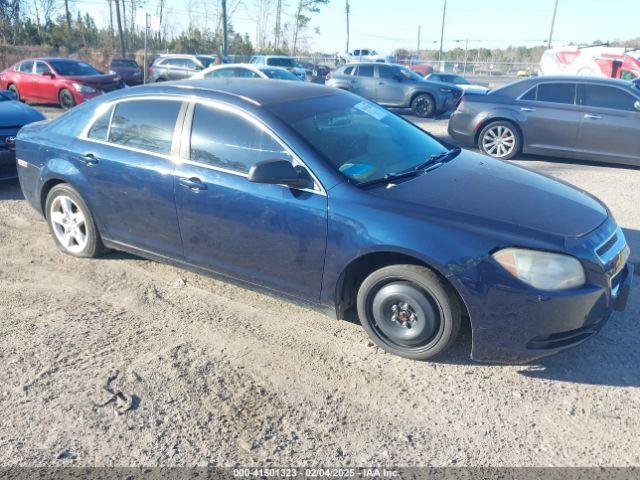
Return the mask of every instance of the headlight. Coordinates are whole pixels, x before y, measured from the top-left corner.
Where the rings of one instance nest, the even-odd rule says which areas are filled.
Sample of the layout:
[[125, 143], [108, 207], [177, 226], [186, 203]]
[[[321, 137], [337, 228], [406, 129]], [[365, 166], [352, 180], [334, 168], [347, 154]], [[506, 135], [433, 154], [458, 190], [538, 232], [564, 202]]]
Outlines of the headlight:
[[73, 83], [74, 88], [80, 93], [86, 94], [97, 93], [97, 90], [90, 86], [78, 83]]
[[523, 282], [537, 289], [553, 291], [569, 289], [581, 286], [586, 283], [585, 273], [581, 263], [575, 258], [567, 255], [517, 248], [507, 248], [494, 253], [493, 257], [504, 269]]

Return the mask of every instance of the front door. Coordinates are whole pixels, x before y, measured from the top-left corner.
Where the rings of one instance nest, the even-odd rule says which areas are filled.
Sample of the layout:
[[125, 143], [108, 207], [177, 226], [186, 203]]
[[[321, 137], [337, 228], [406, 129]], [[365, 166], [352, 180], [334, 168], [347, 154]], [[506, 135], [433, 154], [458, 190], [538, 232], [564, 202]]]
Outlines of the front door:
[[382, 64], [377, 66], [378, 70], [377, 94], [378, 102], [379, 103], [392, 106], [401, 105], [404, 103], [405, 95], [403, 80], [401, 75], [397, 67]]
[[635, 106], [640, 100], [623, 89], [613, 86], [593, 84], [580, 84], [580, 96], [582, 107], [582, 117], [577, 145], [578, 149], [589, 156], [595, 155], [605, 160], [626, 163], [640, 166], [640, 112]]
[[575, 151], [581, 115], [580, 108], [576, 103], [576, 84], [568, 82], [546, 82], [540, 84], [529, 91], [518, 100], [515, 105], [525, 127], [525, 145], [529, 148], [550, 153], [554, 151]]
[[195, 265], [206, 268], [307, 300], [317, 301], [320, 295], [327, 234], [327, 198], [322, 191], [301, 191], [282, 186], [251, 183], [246, 179], [250, 166], [259, 161], [269, 159], [282, 159], [294, 161], [292, 155], [270, 133], [240, 112], [213, 105], [194, 104], [191, 130], [185, 124], [184, 144], [181, 155], [188, 159], [176, 167], [175, 176], [176, 203], [186, 259]]
[[102, 114], [91, 127], [84, 138], [79, 138], [73, 146], [79, 170], [88, 177], [87, 188], [92, 190], [90, 195], [96, 215], [106, 230], [103, 234], [109, 239], [171, 257], [182, 257], [182, 245], [175, 206], [173, 174], [175, 163], [171, 157], [174, 132], [182, 102], [175, 100], [136, 99], [122, 102]]

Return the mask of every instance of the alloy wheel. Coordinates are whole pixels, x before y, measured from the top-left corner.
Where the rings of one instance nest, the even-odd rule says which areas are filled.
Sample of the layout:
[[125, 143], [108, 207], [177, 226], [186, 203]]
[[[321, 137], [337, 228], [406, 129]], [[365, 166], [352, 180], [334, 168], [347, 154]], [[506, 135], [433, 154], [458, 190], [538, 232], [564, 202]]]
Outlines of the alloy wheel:
[[59, 242], [65, 250], [71, 253], [77, 254], [81, 252], [86, 248], [88, 240], [87, 222], [84, 214], [74, 200], [67, 196], [60, 195], [56, 197], [51, 204], [50, 213], [50, 218], [54, 233]]
[[418, 116], [423, 117], [429, 116], [432, 112], [433, 108], [433, 102], [428, 96], [422, 96], [415, 100], [415, 111]]
[[516, 145], [516, 135], [510, 128], [504, 125], [496, 125], [485, 132], [482, 141], [483, 150], [490, 155], [495, 157], [502, 158], [510, 155], [513, 151]]

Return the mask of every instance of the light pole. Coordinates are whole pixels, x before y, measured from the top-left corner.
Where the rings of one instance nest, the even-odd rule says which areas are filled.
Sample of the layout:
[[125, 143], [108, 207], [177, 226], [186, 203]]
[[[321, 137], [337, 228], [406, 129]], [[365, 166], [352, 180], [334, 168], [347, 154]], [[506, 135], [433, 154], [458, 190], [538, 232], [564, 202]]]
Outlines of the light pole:
[[442, 61], [443, 49], [443, 43], [445, 24], [446, 16], [447, 0], [444, 0], [444, 4], [442, 20], [441, 34], [440, 43], [439, 55], [438, 59], [439, 63]]
[[228, 27], [227, 22], [227, 11], [226, 0], [222, 0], [222, 10], [223, 32], [223, 58], [227, 58], [228, 44], [228, 35], [227, 31]]
[[548, 47], [550, 50], [551, 46], [552, 40], [555, 23], [557, 11], [558, 4], [558, 0], [555, 0], [555, 4], [552, 19], [549, 37], [548, 43]]

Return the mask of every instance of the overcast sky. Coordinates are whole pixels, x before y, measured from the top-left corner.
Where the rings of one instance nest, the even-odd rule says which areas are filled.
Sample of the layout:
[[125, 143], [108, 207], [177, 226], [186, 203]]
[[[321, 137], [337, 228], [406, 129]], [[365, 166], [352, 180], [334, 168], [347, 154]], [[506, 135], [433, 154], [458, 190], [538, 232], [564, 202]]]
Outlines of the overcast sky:
[[[456, 47], [455, 40], [469, 39], [469, 47], [504, 47], [510, 45], [534, 45], [543, 43], [548, 36], [555, 0], [447, 0], [447, 17], [445, 31], [445, 49]], [[444, 0], [351, 0], [351, 48], [372, 48], [384, 53], [390, 53], [397, 48], [416, 48], [418, 25], [422, 25], [422, 48], [436, 48], [439, 41]], [[554, 36], [554, 44], [575, 43], [589, 43], [595, 40], [629, 39], [640, 36], [640, 0], [560, 0]], [[319, 28], [320, 35], [311, 35], [313, 28], [309, 29], [309, 42], [312, 49], [330, 52], [344, 52], [346, 44], [345, 0], [331, 0], [312, 21], [310, 26]], [[185, 26], [189, 22], [189, 4], [191, 4], [191, 18], [202, 19], [203, 15], [213, 15], [214, 8], [205, 8], [205, 0], [168, 0], [171, 18]], [[236, 12], [233, 23], [236, 30], [254, 37], [256, 9], [254, 0], [243, 0], [244, 6]], [[284, 0], [287, 14], [283, 21], [292, 21], [292, 13], [297, 0]], [[74, 4], [79, 8], [96, 7], [98, 2], [75, 0]], [[154, 14], [158, 0], [147, 0], [148, 10]]]

